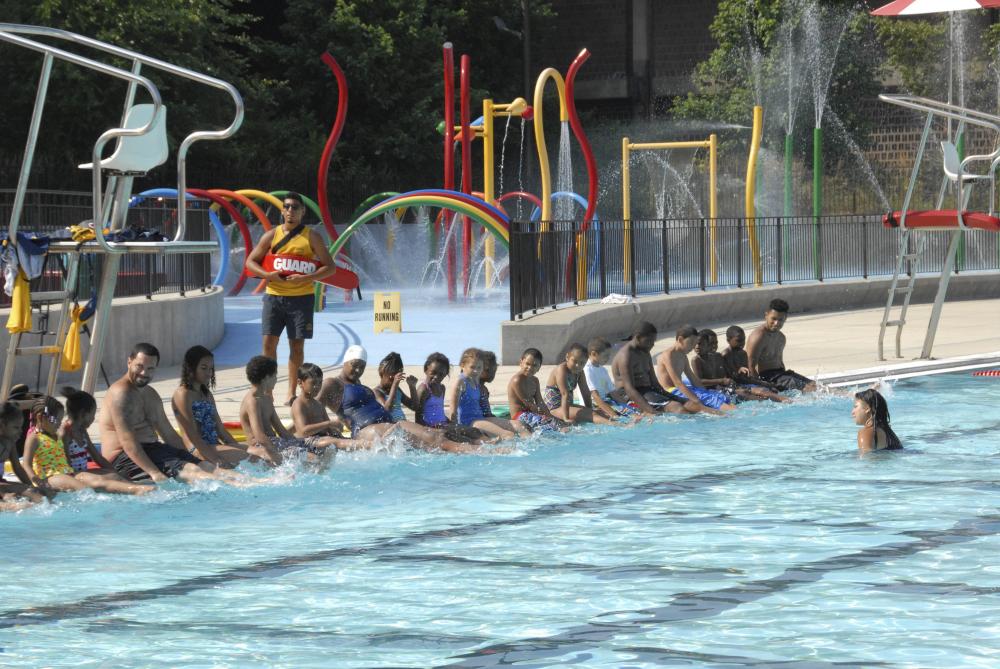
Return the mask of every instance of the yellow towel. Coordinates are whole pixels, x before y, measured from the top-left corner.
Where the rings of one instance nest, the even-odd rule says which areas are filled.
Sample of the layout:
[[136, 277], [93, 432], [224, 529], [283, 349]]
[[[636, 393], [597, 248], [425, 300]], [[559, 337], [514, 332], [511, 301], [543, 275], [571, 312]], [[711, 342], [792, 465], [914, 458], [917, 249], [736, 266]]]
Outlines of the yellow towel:
[[80, 334], [83, 323], [80, 316], [82, 312], [82, 307], [78, 306], [74, 306], [71, 313], [71, 324], [62, 350], [60, 370], [66, 372], [72, 372], [81, 368], [82, 364], [82, 355]]
[[30, 331], [32, 327], [30, 292], [30, 287], [24, 272], [18, 268], [13, 291], [11, 309], [6, 328], [12, 334]]

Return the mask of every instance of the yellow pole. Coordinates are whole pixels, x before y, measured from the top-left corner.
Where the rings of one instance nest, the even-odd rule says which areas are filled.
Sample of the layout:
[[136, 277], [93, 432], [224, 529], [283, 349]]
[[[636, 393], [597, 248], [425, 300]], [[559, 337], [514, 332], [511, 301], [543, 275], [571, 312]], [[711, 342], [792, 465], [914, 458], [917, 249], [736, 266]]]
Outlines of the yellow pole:
[[757, 160], [761, 140], [763, 125], [763, 108], [757, 104], [753, 109], [753, 122], [752, 137], [749, 155], [745, 191], [745, 212], [748, 228], [748, 236], [754, 271], [754, 286], [762, 286], [762, 265], [759, 246], [756, 233], [755, 218], [755, 192]]
[[[493, 136], [493, 99], [483, 99], [483, 122], [482, 131], [483, 159], [483, 175], [484, 183], [483, 187], [484, 201], [493, 205], [494, 197], [494, 166], [493, 161], [494, 157]], [[493, 284], [495, 250], [493, 236], [487, 233], [484, 248], [485, 261], [484, 266], [485, 286], [488, 290]]]
[[710, 235], [710, 264], [711, 280], [713, 284], [717, 283], [717, 232], [716, 228], [717, 216], [717, 135], [713, 133], [709, 138], [709, 199]]
[[630, 259], [631, 253], [631, 233], [630, 210], [630, 173], [629, 169], [630, 145], [628, 137], [622, 137], [622, 183], [623, 205], [623, 221], [624, 225], [623, 236], [623, 255], [624, 281], [628, 282], [631, 275]]
[[552, 193], [550, 169], [544, 131], [543, 97], [546, 81], [551, 78], [556, 83], [560, 106], [560, 121], [565, 123], [568, 119], [564, 80], [560, 73], [553, 68], [546, 68], [539, 76], [536, 83], [533, 102], [534, 114], [533, 118], [536, 144], [539, 160], [540, 172], [542, 184], [541, 231], [547, 231], [552, 219], [551, 193]]

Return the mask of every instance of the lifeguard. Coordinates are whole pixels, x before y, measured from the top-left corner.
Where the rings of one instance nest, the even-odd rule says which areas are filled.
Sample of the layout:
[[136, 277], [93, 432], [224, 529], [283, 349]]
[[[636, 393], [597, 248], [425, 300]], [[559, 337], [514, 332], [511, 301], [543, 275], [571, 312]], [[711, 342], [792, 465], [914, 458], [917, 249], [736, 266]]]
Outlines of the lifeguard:
[[298, 193], [290, 192], [283, 199], [282, 224], [265, 233], [246, 260], [245, 267], [248, 272], [267, 281], [262, 310], [263, 355], [277, 359], [277, 347], [282, 331], [287, 328], [289, 348], [288, 374], [289, 384], [287, 403], [294, 401], [298, 369], [304, 358], [304, 340], [312, 338], [313, 326], [314, 282], [322, 280], [336, 272], [336, 267], [319, 234], [302, 223], [305, 209], [302, 197]]

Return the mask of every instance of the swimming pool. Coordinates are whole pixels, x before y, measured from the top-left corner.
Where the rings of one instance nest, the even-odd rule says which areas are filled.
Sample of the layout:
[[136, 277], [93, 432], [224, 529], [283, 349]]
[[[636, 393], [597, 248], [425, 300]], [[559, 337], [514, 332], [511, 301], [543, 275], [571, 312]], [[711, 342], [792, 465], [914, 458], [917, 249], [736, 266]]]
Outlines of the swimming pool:
[[948, 375], [900, 381], [889, 397], [894, 425], [908, 450], [858, 459], [848, 398], [819, 397], [789, 406], [755, 404], [726, 419], [696, 417], [532, 442], [518, 457], [446, 457], [413, 453], [342, 457], [326, 475], [301, 475], [290, 483], [248, 490], [171, 488], [148, 499], [66, 498], [56, 508], [0, 517], [6, 565], [0, 616], [1, 667], [476, 667], [575, 664], [588, 667], [725, 666], [995, 667], [1000, 637], [1000, 490], [996, 467], [1000, 430], [1000, 380]]

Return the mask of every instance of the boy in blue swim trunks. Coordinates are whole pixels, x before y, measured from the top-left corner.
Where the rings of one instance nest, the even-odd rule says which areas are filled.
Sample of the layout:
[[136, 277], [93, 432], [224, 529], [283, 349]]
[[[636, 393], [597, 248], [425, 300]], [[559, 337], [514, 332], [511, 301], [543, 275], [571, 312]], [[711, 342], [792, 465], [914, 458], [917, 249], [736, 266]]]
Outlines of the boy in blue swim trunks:
[[[723, 410], [732, 410], [736, 406], [730, 403], [725, 393], [701, 387], [701, 380], [691, 367], [688, 357], [698, 343], [698, 330], [690, 325], [684, 325], [677, 330], [675, 342], [672, 347], [662, 352], [658, 357], [655, 370], [657, 379], [662, 386], [674, 394], [687, 398], [699, 412], [721, 415]], [[684, 375], [689, 380], [690, 384], [683, 382]]]
[[508, 400], [512, 420], [517, 420], [533, 431], [560, 431], [566, 428], [567, 424], [553, 416], [543, 400], [539, 382], [536, 375], [542, 364], [543, 357], [540, 351], [534, 348], [528, 348], [523, 353], [520, 360], [518, 372], [513, 375], [508, 386]]

